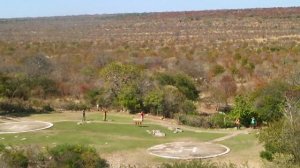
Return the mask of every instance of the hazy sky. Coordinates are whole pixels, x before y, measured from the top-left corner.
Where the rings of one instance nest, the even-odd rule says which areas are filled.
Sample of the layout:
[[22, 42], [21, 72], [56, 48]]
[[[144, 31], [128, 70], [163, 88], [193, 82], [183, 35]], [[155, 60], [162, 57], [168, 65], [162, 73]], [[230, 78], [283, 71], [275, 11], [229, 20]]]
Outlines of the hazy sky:
[[141, 12], [175, 11], [201, 10], [214, 9], [225, 9], [248, 8], [280, 7], [300, 6], [300, 0], [0, 0], [0, 18], [28, 17], [49, 16], [75, 15], [84, 14], [124, 13]]

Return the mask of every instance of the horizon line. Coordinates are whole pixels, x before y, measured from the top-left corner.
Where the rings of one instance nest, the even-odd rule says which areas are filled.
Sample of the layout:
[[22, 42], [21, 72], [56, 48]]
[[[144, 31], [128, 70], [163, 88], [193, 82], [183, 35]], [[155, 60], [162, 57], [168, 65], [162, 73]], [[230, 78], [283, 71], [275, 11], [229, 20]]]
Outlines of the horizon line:
[[7, 20], [30, 19], [48, 18], [61, 17], [65, 17], [84, 16], [105, 16], [109, 15], [114, 16], [120, 15], [139, 14], [147, 14], [164, 13], [168, 13], [187, 12], [200, 12], [219, 11], [225, 11], [244, 10], [255, 10], [272, 9], [276, 9], [295, 8], [300, 8], [300, 6], [287, 6], [283, 7], [279, 6], [277, 7], [258, 7], [254, 8], [252, 7], [246, 8], [248, 7], [242, 8], [219, 8], [211, 9], [193, 10], [179, 10], [173, 11], [169, 10], [163, 11], [154, 11], [136, 12], [129, 12], [117, 13], [119, 12], [113, 13], [99, 13], [87, 14], [89, 13], [81, 14], [76, 14], [58, 15], [51, 15], [37, 16], [33, 16], [15, 17], [10, 17], [4, 18], [0, 17], [0, 20]]

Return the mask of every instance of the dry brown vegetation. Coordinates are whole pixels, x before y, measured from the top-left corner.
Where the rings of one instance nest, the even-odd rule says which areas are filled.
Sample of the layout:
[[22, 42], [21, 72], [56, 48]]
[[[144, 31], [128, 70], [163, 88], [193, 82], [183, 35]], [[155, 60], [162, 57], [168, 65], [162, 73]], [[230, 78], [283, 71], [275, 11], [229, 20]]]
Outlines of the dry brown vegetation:
[[[264, 85], [273, 78], [285, 78], [299, 66], [300, 56], [300, 8], [275, 8], [271, 9], [230, 10], [156, 13], [107, 15], [73, 16], [42, 18], [0, 19], [0, 72], [8, 74], [17, 74], [24, 73], [30, 76], [45, 74], [56, 82], [62, 96], [79, 96], [90, 88], [103, 85], [99, 76], [100, 69], [108, 63], [116, 61], [141, 65], [152, 72], [159, 71], [184, 72], [193, 77], [198, 82], [200, 91], [209, 91], [220, 86], [229, 78], [231, 87], [223, 88], [225, 96], [222, 100], [223, 104], [237, 92], [245, 91], [244, 88], [253, 89]], [[228, 93], [231, 89], [235, 93]]]

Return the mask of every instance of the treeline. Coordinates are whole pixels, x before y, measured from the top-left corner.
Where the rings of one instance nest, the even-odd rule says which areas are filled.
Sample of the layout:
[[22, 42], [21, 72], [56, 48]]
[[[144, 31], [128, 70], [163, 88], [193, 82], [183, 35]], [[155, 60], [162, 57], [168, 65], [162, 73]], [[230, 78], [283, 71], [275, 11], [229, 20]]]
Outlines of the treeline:
[[194, 102], [199, 98], [199, 92], [196, 87], [195, 83], [191, 77], [183, 73], [165, 73], [161, 72], [153, 73], [146, 70], [141, 67], [135, 65], [116, 63], [111, 63], [100, 70], [100, 75], [104, 82], [103, 86], [87, 91], [86, 98], [93, 105], [98, 104], [102, 107], [107, 108], [113, 107], [114, 108], [123, 108], [132, 113], [143, 111], [157, 115], [162, 115], [165, 117], [173, 117], [175, 113], [195, 113], [196, 108]]

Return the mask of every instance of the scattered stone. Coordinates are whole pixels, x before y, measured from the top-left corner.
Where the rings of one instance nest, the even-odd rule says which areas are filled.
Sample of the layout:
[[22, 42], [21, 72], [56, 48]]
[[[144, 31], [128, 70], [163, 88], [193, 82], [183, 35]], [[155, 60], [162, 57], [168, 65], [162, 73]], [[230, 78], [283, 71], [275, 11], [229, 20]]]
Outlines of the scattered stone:
[[159, 130], [152, 130], [152, 134], [157, 137], [164, 137], [167, 135]]
[[179, 128], [176, 128], [173, 133], [179, 133], [183, 132], [183, 130]]
[[17, 134], [15, 137], [14, 135], [14, 138], [18, 138]]
[[149, 134], [151, 134], [153, 133], [149, 130], [147, 130], [145, 131]]
[[2, 137], [0, 140], [4, 140], [5, 138]]
[[159, 137], [165, 137], [166, 135], [167, 134], [160, 132], [158, 132], [154, 134], [154, 136]]
[[105, 142], [105, 145], [109, 144], [107, 143], [109, 142]]
[[27, 139], [28, 138], [22, 138], [21, 141], [23, 141]]

